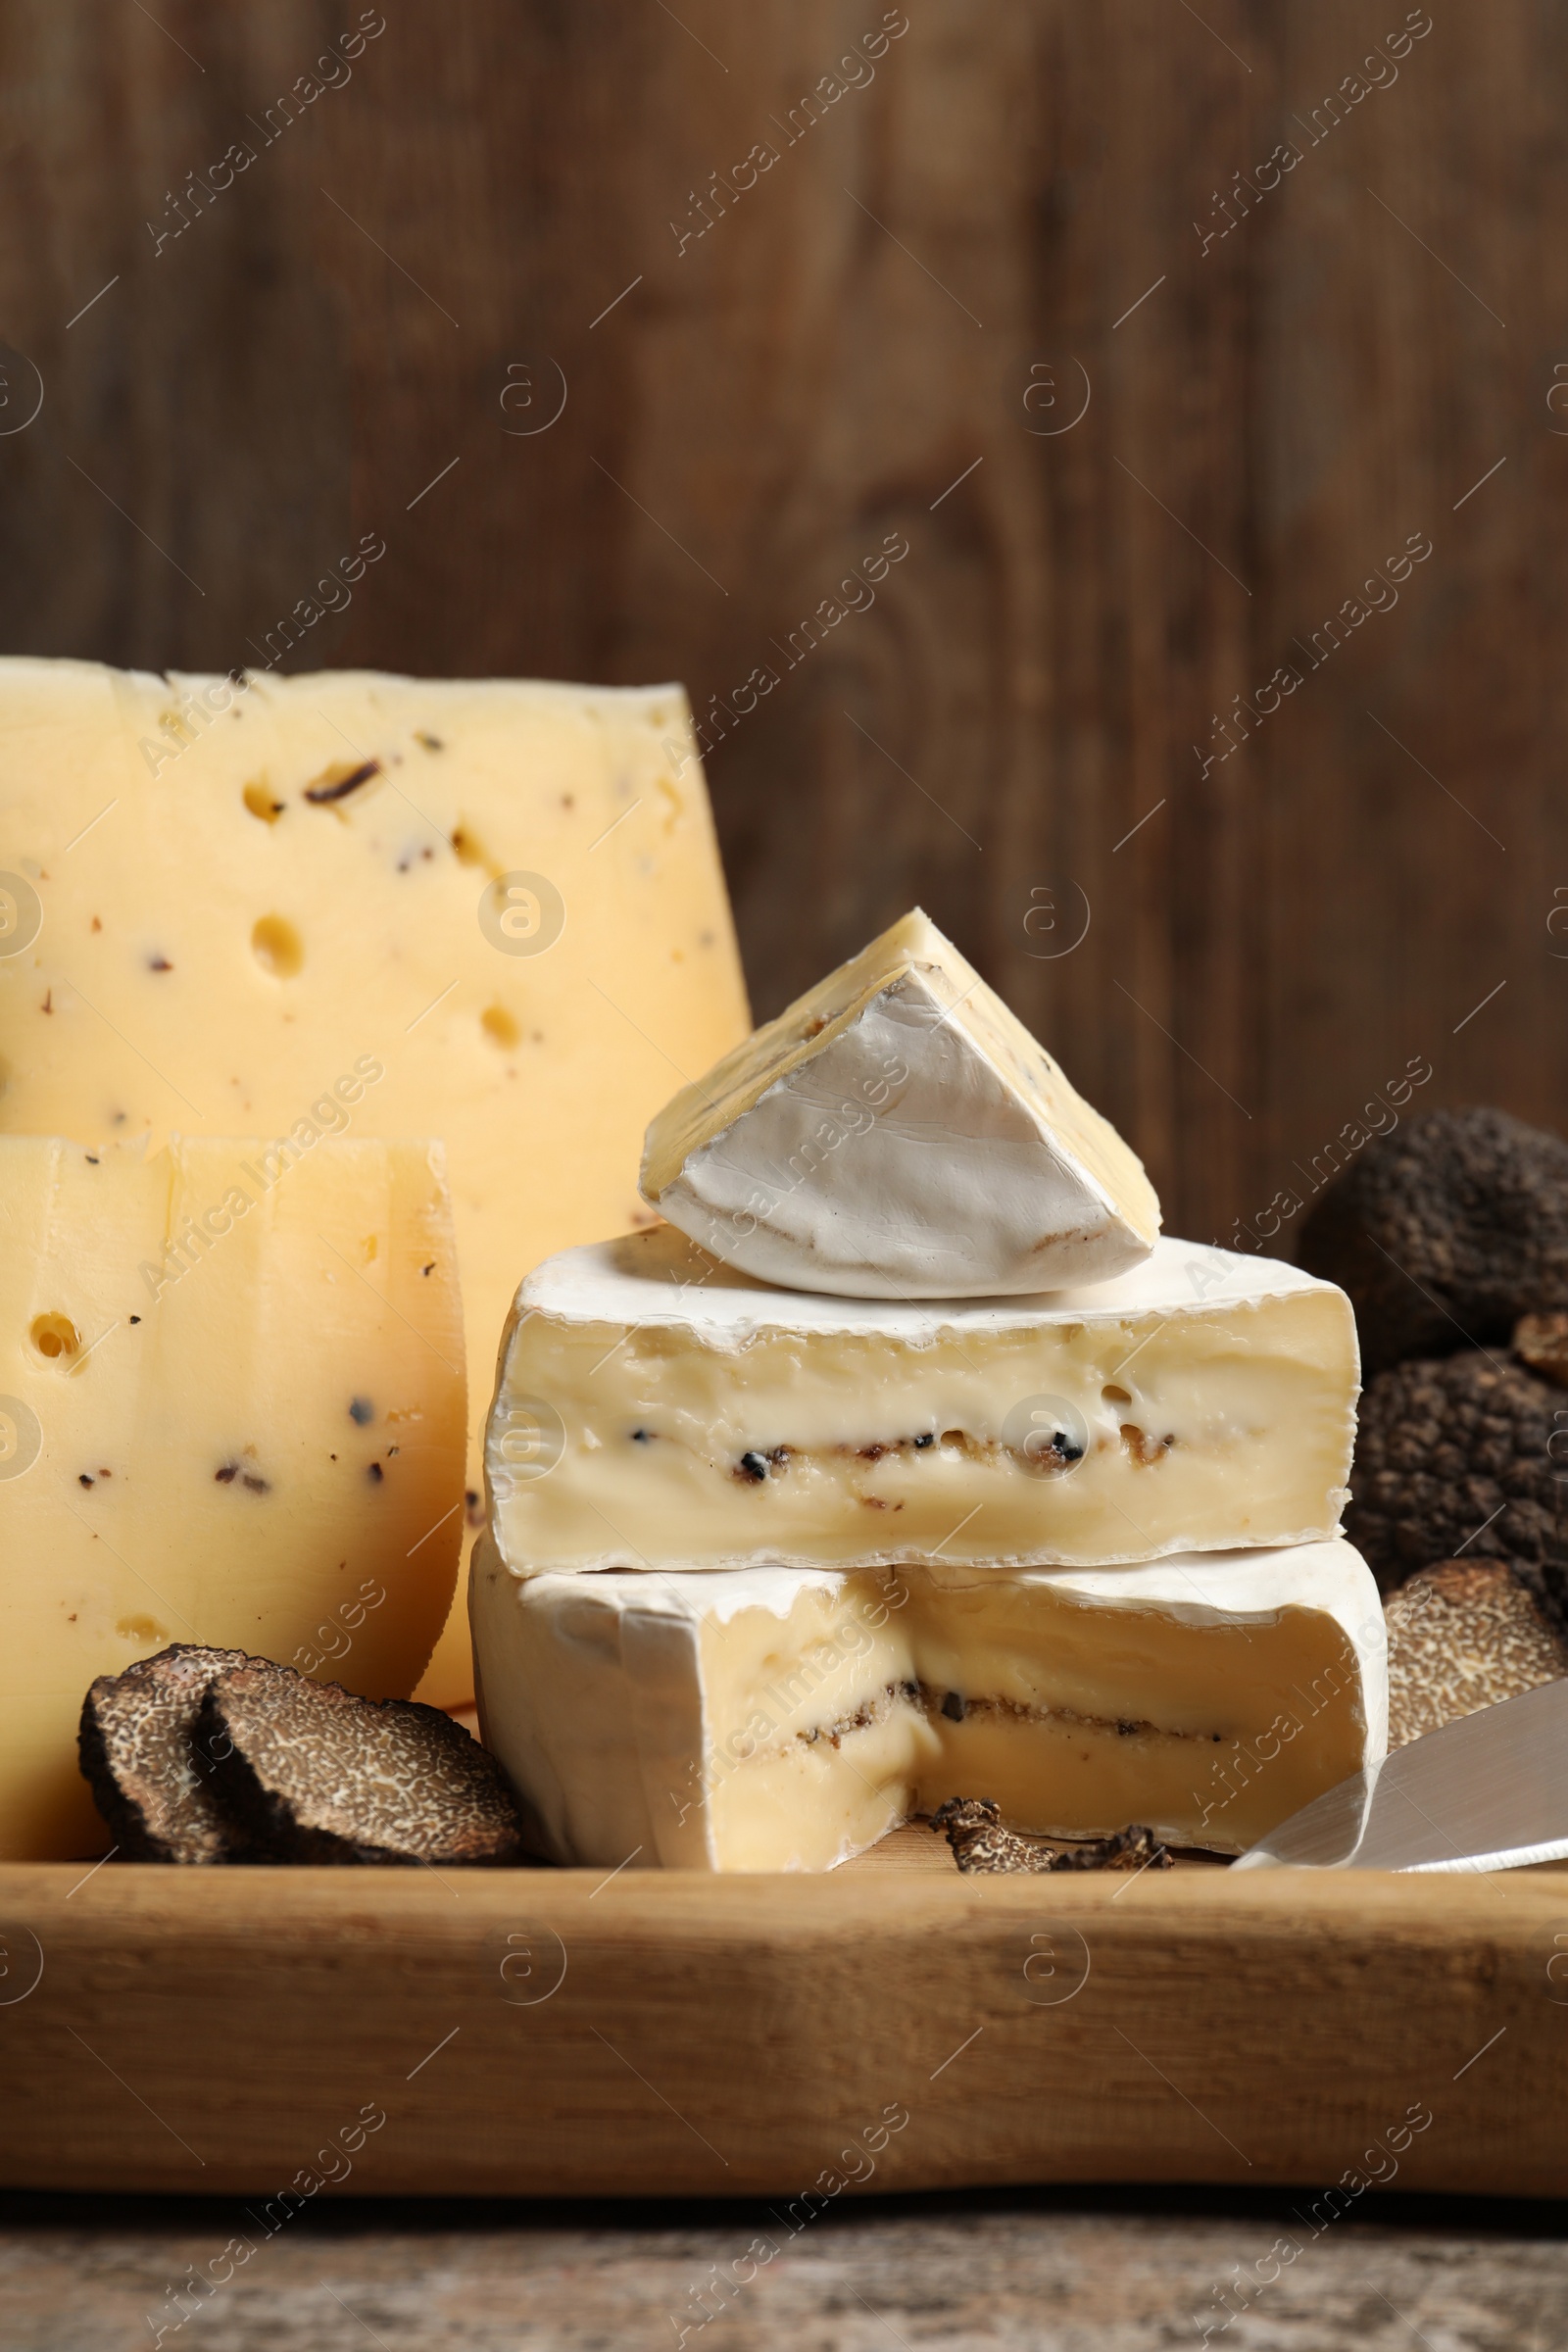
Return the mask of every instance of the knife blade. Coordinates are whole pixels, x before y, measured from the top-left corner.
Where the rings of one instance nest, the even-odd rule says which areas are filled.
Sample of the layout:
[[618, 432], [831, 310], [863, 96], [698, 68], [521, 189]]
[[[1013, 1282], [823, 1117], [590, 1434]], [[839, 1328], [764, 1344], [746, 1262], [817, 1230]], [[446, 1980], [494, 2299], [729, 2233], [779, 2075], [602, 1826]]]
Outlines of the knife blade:
[[1480, 1872], [1568, 1857], [1568, 1680], [1559, 1680], [1459, 1719], [1397, 1749], [1383, 1762], [1337, 1786], [1278, 1826], [1232, 1866], [1242, 1870], [1282, 1866], [1430, 1872]]

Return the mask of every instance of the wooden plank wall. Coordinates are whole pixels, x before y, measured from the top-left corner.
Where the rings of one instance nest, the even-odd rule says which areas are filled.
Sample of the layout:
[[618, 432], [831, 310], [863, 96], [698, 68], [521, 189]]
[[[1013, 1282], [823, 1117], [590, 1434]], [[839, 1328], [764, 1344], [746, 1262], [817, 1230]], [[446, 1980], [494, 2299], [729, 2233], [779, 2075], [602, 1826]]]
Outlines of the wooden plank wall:
[[[710, 770], [757, 1005], [764, 1014], [917, 898], [950, 929], [1146, 1154], [1174, 1223], [1206, 1238], [1250, 1225], [1389, 1078], [1431, 1064], [1415, 1102], [1492, 1100], [1559, 1125], [1565, 1118], [1568, 870], [1560, 765], [1568, 389], [1568, 246], [1561, 237], [1568, 17], [1526, 0], [1452, 1], [1186, 0], [386, 0], [355, 55], [356, 0], [162, 0], [154, 15], [73, 0], [15, 0], [0, 19], [0, 312], [9, 403], [0, 449], [0, 647], [165, 665], [244, 664], [365, 530], [389, 551], [288, 663], [683, 680], [715, 723]], [[318, 92], [286, 127], [276, 102], [309, 74]]]

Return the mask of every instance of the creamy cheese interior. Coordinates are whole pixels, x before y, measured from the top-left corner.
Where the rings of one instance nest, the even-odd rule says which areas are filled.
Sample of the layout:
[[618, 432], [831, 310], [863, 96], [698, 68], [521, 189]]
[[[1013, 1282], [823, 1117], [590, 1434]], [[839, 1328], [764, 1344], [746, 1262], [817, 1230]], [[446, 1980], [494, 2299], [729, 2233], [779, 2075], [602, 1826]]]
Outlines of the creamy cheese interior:
[[1109, 1283], [1019, 1300], [904, 1304], [770, 1292], [665, 1228], [549, 1260], [521, 1288], [505, 1340], [486, 1450], [493, 1532], [506, 1564], [523, 1574], [572, 1568], [872, 1565], [906, 1561], [1093, 1564], [1329, 1536], [1339, 1524], [1352, 1445], [1357, 1360], [1352, 1315], [1344, 1294], [1292, 1268], [1165, 1239], [1146, 1264]]
[[1337, 1540], [1273, 1551], [1175, 1559], [1113, 1571], [916, 1569], [513, 1578], [487, 1541], [475, 1554], [471, 1599], [485, 1734], [529, 1808], [539, 1848], [559, 1861], [732, 1870], [827, 1869], [949, 1795], [992, 1795], [1013, 1827], [1083, 1837], [1145, 1822], [1169, 1841], [1237, 1851], [1384, 1751], [1388, 1712], [1382, 1611], [1371, 1574], [1349, 1544]]
[[1032, 1293], [1063, 1282], [1110, 1277], [1148, 1255], [1159, 1227], [1159, 1203], [1136, 1155], [924, 913], [916, 909], [676, 1096], [650, 1125], [641, 1180], [645, 1196], [705, 1248], [745, 1271], [790, 1287], [859, 1297], [915, 1298]]

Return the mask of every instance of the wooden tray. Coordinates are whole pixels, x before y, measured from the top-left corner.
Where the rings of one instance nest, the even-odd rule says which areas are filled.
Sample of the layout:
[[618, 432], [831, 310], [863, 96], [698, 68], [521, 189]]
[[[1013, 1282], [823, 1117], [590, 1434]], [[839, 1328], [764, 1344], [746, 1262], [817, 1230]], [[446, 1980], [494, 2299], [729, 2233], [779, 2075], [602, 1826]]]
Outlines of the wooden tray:
[[1539, 2194], [1568, 2193], [1568, 1878], [1559, 1868], [1477, 1878], [1187, 1871], [1127, 1877], [960, 1878], [925, 1832], [908, 1831], [853, 1868], [824, 1878], [534, 1871], [461, 1873], [9, 1865], [0, 1870], [0, 2179], [14, 2187], [238, 2192], [264, 2230], [328, 2181], [349, 2193], [767, 2194], [790, 2225], [847, 2190], [1081, 2180], [1290, 2183], [1348, 2202], [1371, 2179], [1408, 2188]]

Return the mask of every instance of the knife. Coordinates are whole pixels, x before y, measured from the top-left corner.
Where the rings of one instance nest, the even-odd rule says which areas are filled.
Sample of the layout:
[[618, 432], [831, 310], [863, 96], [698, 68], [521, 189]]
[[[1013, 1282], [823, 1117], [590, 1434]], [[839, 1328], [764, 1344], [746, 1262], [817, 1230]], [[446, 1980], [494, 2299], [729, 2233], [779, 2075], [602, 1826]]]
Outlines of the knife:
[[1568, 1680], [1558, 1680], [1455, 1721], [1411, 1742], [1317, 1798], [1275, 1829], [1232, 1865], [1241, 1870], [1285, 1866], [1424, 1872], [1479, 1872], [1568, 1858]]

